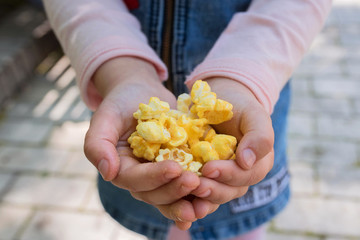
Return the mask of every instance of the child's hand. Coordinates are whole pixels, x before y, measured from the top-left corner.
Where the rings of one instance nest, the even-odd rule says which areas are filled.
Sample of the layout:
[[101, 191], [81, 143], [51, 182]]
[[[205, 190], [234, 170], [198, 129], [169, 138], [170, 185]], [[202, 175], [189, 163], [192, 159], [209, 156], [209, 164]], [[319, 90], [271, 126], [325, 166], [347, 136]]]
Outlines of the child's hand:
[[132, 153], [127, 140], [130, 135], [135, 129], [137, 123], [132, 114], [137, 110], [140, 102], [148, 102], [149, 98], [156, 96], [167, 102], [175, 109], [176, 99], [160, 82], [153, 66], [139, 59], [128, 57], [121, 57], [107, 62], [101, 66], [94, 76], [94, 83], [104, 99], [92, 117], [89, 129], [86, 135], [84, 149], [87, 158], [98, 168], [104, 179], [121, 188], [129, 190], [135, 198], [153, 205], [159, 209], [165, 216], [177, 222], [180, 228], [187, 229], [196, 218], [195, 211], [191, 202], [181, 199], [200, 185], [200, 179], [196, 174], [189, 172], [183, 172], [181, 166], [173, 161], [165, 161], [157, 163], [140, 163]]
[[202, 198], [213, 203], [221, 204], [242, 196], [247, 192], [249, 186], [253, 185], [261, 181], [272, 168], [274, 159], [273, 147], [274, 141], [274, 135], [270, 116], [265, 110], [250, 90], [241, 84], [231, 79], [219, 78], [213, 78], [207, 80], [213, 92], [217, 94], [219, 98], [227, 101], [233, 104], [234, 117], [229, 121], [214, 127], [217, 132], [233, 135], [238, 139], [239, 143], [236, 152], [236, 160], [219, 160], [211, 161], [205, 164], [202, 170], [203, 177], [200, 185], [196, 190], [192, 192], [195, 196], [202, 197], [201, 193], [208, 191], [209, 195]]

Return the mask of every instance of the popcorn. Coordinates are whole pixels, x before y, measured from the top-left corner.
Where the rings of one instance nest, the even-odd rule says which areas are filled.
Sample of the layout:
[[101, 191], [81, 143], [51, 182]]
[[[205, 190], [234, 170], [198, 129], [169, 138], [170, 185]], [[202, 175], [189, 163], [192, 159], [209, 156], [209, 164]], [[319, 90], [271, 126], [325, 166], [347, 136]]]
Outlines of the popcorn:
[[170, 108], [169, 104], [166, 102], [160, 101], [160, 99], [156, 97], [151, 97], [148, 105], [141, 103], [139, 104], [139, 108], [133, 115], [135, 119], [146, 120], [160, 117], [161, 114], [167, 112], [171, 109]]
[[171, 136], [169, 131], [158, 121], [149, 121], [145, 122], [141, 122], [137, 125], [136, 129], [140, 136], [146, 141], [150, 143], [165, 143], [171, 140]]
[[137, 157], [139, 158], [143, 158], [150, 161], [154, 160], [160, 148], [161, 144], [151, 143], [150, 143], [145, 140], [136, 132], [135, 132], [128, 138], [128, 142], [133, 150], [133, 154]]
[[207, 119], [209, 124], [218, 124], [226, 121], [231, 119], [233, 115], [232, 110], [233, 106], [229, 103], [223, 100], [218, 99], [215, 93], [211, 92], [210, 88], [206, 82], [200, 81], [196, 81], [192, 89], [191, 93], [191, 97], [194, 104], [191, 109], [191, 112], [197, 114], [199, 118], [203, 118]]
[[221, 123], [229, 120], [233, 117], [232, 105], [224, 100], [218, 99], [215, 93], [211, 91], [210, 86], [205, 82], [199, 80], [195, 82], [190, 95], [185, 93], [180, 95], [177, 100], [177, 109], [170, 109], [169, 104], [156, 97], [151, 97], [148, 104], [139, 103], [139, 109], [133, 114], [134, 118], [138, 120], [138, 124], [134, 133], [129, 137], [128, 141], [136, 157], [154, 161], [174, 160], [180, 164], [184, 170], [192, 171], [200, 176], [202, 167], [206, 162], [214, 160], [220, 160], [235, 159], [235, 152], [237, 141], [235, 137], [223, 134], [217, 134], [211, 125]]
[[218, 134], [214, 136], [211, 141], [211, 145], [219, 155], [219, 158], [222, 159], [229, 159], [233, 157], [237, 142], [236, 138], [232, 136], [223, 134]]
[[199, 161], [203, 163], [205, 163], [212, 160], [220, 160], [219, 155], [218, 153], [209, 142], [205, 141], [199, 141], [198, 143], [194, 144], [191, 148], [191, 152], [197, 161]]

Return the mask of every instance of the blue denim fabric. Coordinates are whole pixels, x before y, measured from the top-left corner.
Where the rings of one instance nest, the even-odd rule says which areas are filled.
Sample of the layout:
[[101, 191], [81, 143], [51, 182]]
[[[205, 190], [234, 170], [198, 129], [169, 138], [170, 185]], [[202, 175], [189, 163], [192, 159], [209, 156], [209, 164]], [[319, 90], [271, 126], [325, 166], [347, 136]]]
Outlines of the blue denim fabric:
[[[288, 83], [281, 92], [280, 97], [275, 107], [272, 118], [275, 135], [275, 157], [274, 166], [263, 181], [249, 188], [249, 192], [243, 197], [221, 205], [217, 211], [193, 223], [190, 232], [193, 239], [224, 239], [236, 236], [247, 232], [270, 220], [285, 207], [289, 199], [290, 193], [288, 182], [286, 154], [286, 131], [288, 110], [290, 101], [290, 84]], [[204, 58], [228, 23], [235, 12], [246, 11], [251, 1], [247, 0], [228, 1], [216, 0], [209, 1], [193, 0], [176, 0], [175, 3], [172, 45], [171, 52], [171, 69], [169, 69], [172, 81], [173, 90], [176, 95], [187, 91], [184, 82], [185, 78]], [[106, 211], [121, 224], [129, 229], [144, 235], [151, 239], [165, 240], [168, 230], [172, 222], [164, 217], [157, 209], [143, 202], [133, 199], [128, 191], [117, 188], [110, 183], [104, 181], [99, 175], [98, 184], [100, 197]], [[163, 28], [164, 0], [141, 0], [139, 8], [132, 12], [138, 18], [142, 26], [142, 30], [147, 36], [150, 44], [159, 55], [161, 55], [162, 38]]]

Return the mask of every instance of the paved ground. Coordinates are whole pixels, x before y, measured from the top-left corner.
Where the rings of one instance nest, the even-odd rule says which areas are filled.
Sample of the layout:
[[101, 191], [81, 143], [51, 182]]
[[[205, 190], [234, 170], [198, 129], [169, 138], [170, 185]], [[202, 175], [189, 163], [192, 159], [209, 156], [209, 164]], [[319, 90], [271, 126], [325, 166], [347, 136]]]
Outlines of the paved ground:
[[[69, 66], [68, 59], [56, 53], [52, 53], [37, 69], [37, 74], [22, 93], [10, 101], [0, 116], [0, 240], [71, 240], [75, 239], [130, 240], [137, 240], [145, 238], [126, 230], [112, 221], [103, 211], [98, 200], [95, 183], [96, 171], [86, 160], [82, 152], [83, 137], [89, 123], [89, 112], [79, 98], [79, 93], [74, 82], [74, 72]], [[293, 195], [291, 202], [284, 212], [278, 216], [268, 226], [269, 240], [331, 240], [360, 239], [360, 54], [360, 0], [337, 0], [325, 27], [294, 76], [292, 84], [294, 93], [290, 119], [290, 127], [289, 156], [291, 164]]]

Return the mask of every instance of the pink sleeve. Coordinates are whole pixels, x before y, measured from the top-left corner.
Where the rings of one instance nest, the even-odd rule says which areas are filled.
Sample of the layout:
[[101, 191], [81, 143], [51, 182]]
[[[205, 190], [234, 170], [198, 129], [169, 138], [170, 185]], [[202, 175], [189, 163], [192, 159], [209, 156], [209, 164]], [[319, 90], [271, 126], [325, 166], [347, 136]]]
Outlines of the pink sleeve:
[[167, 79], [167, 72], [166, 67], [147, 42], [145, 35], [141, 32], [139, 23], [136, 18], [129, 13], [127, 8], [121, 0], [44, 0], [45, 8], [50, 22], [67, 56], [69, 57], [77, 75], [78, 84], [84, 101], [91, 110], [95, 110], [102, 100], [91, 80], [92, 75], [101, 64], [112, 58], [120, 56], [135, 56], [146, 60], [152, 63], [156, 68], [158, 72], [160, 81]]
[[205, 59], [192, 73], [187, 79], [186, 84], [190, 89], [195, 80], [213, 77], [227, 77], [246, 85], [254, 94], [267, 111], [271, 113], [282, 89], [301, 60], [316, 35], [320, 31], [331, 8], [331, 0], [254, 0], [247, 12], [235, 14], [229, 24]]

